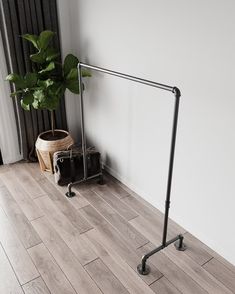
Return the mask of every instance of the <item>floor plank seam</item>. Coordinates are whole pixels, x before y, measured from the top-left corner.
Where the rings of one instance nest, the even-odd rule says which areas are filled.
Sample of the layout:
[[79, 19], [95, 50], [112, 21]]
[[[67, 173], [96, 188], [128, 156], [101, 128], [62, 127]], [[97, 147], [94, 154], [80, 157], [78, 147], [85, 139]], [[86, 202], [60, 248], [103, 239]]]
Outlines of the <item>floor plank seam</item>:
[[[85, 267], [84, 268], [84, 269], [92, 280], [101, 292], [101, 293], [105, 294], [99, 286], [95, 280], [94, 280]], [[95, 260], [100, 259], [99, 257]], [[78, 292], [78, 294], [79, 294], [79, 293]], [[91, 294], [92, 294], [92, 293], [91, 292]]]
[[139, 215], [137, 215], [135, 216], [130, 219], [128, 219], [128, 223], [129, 222], [139, 217]]
[[189, 279], [193, 280], [203, 291], [208, 292], [198, 283], [200, 282], [198, 282], [192, 277], [183, 269], [179, 267], [175, 261], [170, 258], [165, 254], [164, 250], [163, 249], [162, 254], [164, 254], [165, 258], [168, 259], [173, 263], [174, 263], [175, 266], [181, 269], [182, 273], [183, 271], [185, 275], [189, 277]]
[[[34, 201], [36, 199], [43, 197], [48, 196], [46, 192], [45, 194], [39, 195], [33, 198], [30, 198]], [[27, 192], [27, 191], [26, 190], [26, 192]]]
[[203, 267], [209, 262], [213, 259], [215, 258], [213, 257], [211, 257], [211, 258], [202, 264], [201, 263], [201, 267]]
[[[25, 224], [26, 220], [33, 228], [38, 219], [40, 225], [43, 218], [49, 218], [50, 214], [43, 215], [34, 211], [35, 205], [29, 206], [24, 210], [15, 197], [11, 195], [26, 218], [10, 218], [13, 213], [19, 211], [13, 209], [8, 217], [8, 211], [12, 205], [6, 201], [6, 205], [0, 208], [7, 219], [12, 229], [11, 236], [18, 238], [28, 256], [22, 259], [21, 251], [17, 249], [20, 243], [7, 243], [5, 233], [0, 241], [0, 247], [6, 262], [10, 277], [14, 275], [14, 281], [19, 287], [19, 291], [30, 288], [37, 284], [37, 279], [41, 279], [51, 292], [55, 285], [56, 292], [61, 293], [61, 284], [54, 280], [47, 280], [43, 270], [34, 263], [30, 250], [37, 246], [44, 246], [53, 261], [63, 275], [63, 280], [70, 285], [70, 293], [87, 293], [91, 294], [101, 293], [106, 294], [123, 292], [128, 293], [174, 293], [183, 294], [198, 293], [202, 294], [209, 293], [235, 293], [234, 275], [235, 271], [222, 257], [201, 241], [185, 230], [179, 231], [184, 237], [189, 250], [180, 253], [174, 251], [174, 246], [170, 246], [155, 256], [148, 259], [150, 267], [152, 266], [152, 273], [146, 281], [136, 270], [136, 265], [142, 261], [140, 257], [161, 244], [161, 221], [163, 213], [157, 209], [152, 208], [150, 204], [122, 184], [108, 176], [104, 178], [107, 185], [99, 189], [95, 182], [81, 187], [81, 191], [74, 187], [77, 194], [75, 198], [70, 199], [65, 197], [63, 192], [66, 188], [57, 187], [52, 176], [48, 174], [42, 179], [49, 183], [37, 190], [35, 182], [40, 184], [38, 165], [33, 164], [26, 169], [33, 171], [26, 181], [25, 189], [33, 192], [29, 198], [36, 204], [38, 199], [39, 203], [43, 202], [41, 198], [47, 196], [53, 204], [59, 199], [58, 211], [62, 213], [71, 225], [81, 228], [80, 233], [76, 234], [77, 238], [81, 235], [81, 245], [72, 244], [73, 250], [67, 242], [66, 231], [71, 235], [70, 226], [61, 225], [61, 231], [50, 222], [51, 226], [73, 254], [72, 256], [63, 245], [64, 254], [59, 251], [54, 252], [59, 243], [55, 239], [52, 247], [48, 245], [46, 239], [40, 237], [35, 239], [33, 231]], [[172, 220], [171, 234], [182, 229]], [[81, 266], [81, 277], [87, 275], [87, 279], [78, 282], [80, 266]], [[80, 224], [78, 214], [87, 221], [87, 225]], [[51, 184], [51, 193], [56, 193], [57, 197], [50, 197], [47, 192]], [[91, 244], [87, 245], [85, 234], [88, 233]], [[119, 272], [127, 266], [130, 267], [131, 272], [125, 270], [123, 274]], [[69, 261], [63, 256], [66, 252], [70, 256]], [[146, 285], [139, 284], [137, 277], [141, 279]], [[49, 275], [52, 269], [46, 266], [46, 271]], [[1, 185], [1, 173], [0, 175], [0, 187], [7, 187], [7, 185]], [[107, 249], [110, 259], [104, 254]], [[27, 266], [30, 262], [36, 269]], [[24, 229], [18, 231], [18, 224]], [[46, 229], [46, 222], [41, 230]], [[112, 260], [118, 263], [115, 267]], [[15, 178], [11, 178], [12, 186]], [[148, 222], [152, 225], [148, 230]], [[121, 265], [117, 262], [120, 257]], [[15, 256], [19, 258], [15, 263]], [[67, 207], [64, 213], [63, 206]], [[81, 289], [90, 289], [88, 292]], [[24, 262], [27, 257], [28, 264]], [[14, 171], [14, 166], [10, 169]], [[17, 171], [20, 166], [16, 166]], [[26, 174], [22, 170], [22, 175]], [[60, 223], [60, 218], [56, 218]], [[140, 286], [141, 291], [137, 290]], [[13, 248], [14, 244], [18, 245]]]
[[[66, 274], [59, 264], [51, 253], [48, 248], [44, 242], [41, 243], [45, 246], [45, 247], [47, 251], [50, 256], [50, 257], [58, 267], [61, 271], [72, 288], [76, 294], [81, 294], [77, 292], [70, 281], [69, 277]], [[36, 268], [37, 268], [36, 265], [29, 254], [30, 257], [32, 261]], [[43, 278], [42, 278], [49, 290], [50, 292], [50, 290]], [[76, 256], [75, 259], [77, 260]], [[39, 245], [34, 245], [37, 246]], [[40, 272], [39, 274], [41, 275]]]
[[39, 276], [32, 279], [25, 283], [21, 284], [21, 288], [22, 287], [33, 281], [38, 279], [40, 276], [43, 281], [44, 281], [41, 275], [40, 274], [39, 272]]
[[[164, 275], [157, 280], [158, 281], [163, 278], [165, 278], [173, 287], [177, 289], [178, 292], [184, 294], [184, 293], [177, 288], [176, 285], [175, 285]], [[154, 281], [151, 285], [155, 283]], [[159, 294], [161, 294], [160, 292]]]
[[[78, 234], [81, 235], [82, 235], [94, 229], [94, 227], [90, 227], [92, 228], [88, 228], [88, 229], [83, 231], [80, 233]], [[87, 222], [91, 225], [88, 221]]]
[[144, 244], [136, 248], [136, 251], [141, 248], [145, 246], [151, 242], [148, 240], [149, 241]]
[[24, 249], [28, 250], [32, 248], [41, 244], [44, 244], [42, 240], [40, 240], [42, 241], [38, 243], [31, 246], [27, 248]]
[[15, 271], [13, 267], [7, 254], [0, 240], [0, 246], [1, 246], [4, 253], [9, 263], [10, 267], [11, 267], [16, 278], [20, 286], [21, 286], [21, 284]]
[[[111, 273], [120, 283], [126, 290], [129, 294], [130, 293], [126, 287], [124, 286], [120, 280], [110, 268], [110, 267], [106, 265], [106, 263], [102, 260], [103, 259], [99, 257], [97, 258], [96, 259], [96, 260], [100, 260], [108, 269]], [[101, 292], [105, 294], [96, 282], [89, 273], [86, 269], [85, 267], [85, 269], [86, 271], [91, 278], [96, 284], [97, 286], [101, 291]]]
[[36, 218], [30, 220], [30, 224], [31, 223], [41, 218], [45, 217], [47, 216], [43, 215], [41, 216], [40, 216]]
[[[110, 220], [108, 220], [106, 216], [103, 216], [100, 212], [95, 206], [96, 205], [92, 204], [87, 198], [87, 200], [94, 209], [105, 219], [107, 223], [109, 223], [112, 227], [114, 229], [118, 232], [118, 234], [122, 236], [122, 233], [112, 224]], [[103, 200], [101, 196], [98, 195], [100, 194], [95, 193], [97, 196], [98, 197], [110, 207], [111, 207], [111, 211], [112, 210], [123, 220], [128, 224], [132, 226], [133, 227], [122, 215], [113, 208], [112, 207], [112, 206], [105, 201]], [[141, 236], [146, 239], [148, 238], [144, 237], [139, 231], [140, 236]], [[138, 248], [135, 248], [133, 245], [133, 249], [136, 249]], [[145, 246], [149, 241], [144, 244]], [[137, 232], [139, 230], [137, 230], [134, 228]], [[142, 243], [141, 247], [143, 245]]]
[[158, 281], [164, 277], [166, 278], [163, 273], [162, 276], [161, 276], [154, 281], [147, 285], [149, 286], [149, 287], [154, 284], [154, 283]]
[[84, 268], [91, 263], [101, 258], [99, 256], [94, 259], [82, 265]]

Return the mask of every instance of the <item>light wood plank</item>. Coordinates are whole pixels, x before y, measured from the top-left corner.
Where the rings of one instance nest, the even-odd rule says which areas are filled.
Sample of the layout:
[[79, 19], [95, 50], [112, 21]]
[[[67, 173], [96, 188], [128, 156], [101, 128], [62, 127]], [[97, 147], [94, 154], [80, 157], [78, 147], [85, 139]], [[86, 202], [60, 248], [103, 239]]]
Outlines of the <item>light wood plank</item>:
[[43, 195], [45, 195], [45, 193], [37, 182], [32, 176], [30, 172], [29, 172], [24, 168], [21, 167], [23, 166], [19, 163], [20, 164], [14, 164], [12, 167], [13, 173], [14, 171], [14, 176], [18, 179], [21, 184], [31, 198], [34, 199]]
[[[89, 204], [87, 200], [77, 191], [76, 196], [69, 199], [70, 203], [77, 209], [87, 206]], [[53, 184], [54, 184], [56, 188], [60, 191], [60, 193], [64, 196], [65, 194], [68, 190], [67, 186], [60, 186], [55, 184], [54, 175], [53, 175], [49, 173], [45, 173], [46, 178]]]
[[23, 294], [23, 292], [17, 279], [7, 258], [0, 244], [0, 293], [5, 294]]
[[35, 228], [42, 238], [45, 245], [60, 267], [66, 275], [70, 282], [74, 288], [78, 293], [101, 293], [93, 281], [78, 261], [75, 256], [65, 243], [59, 236], [54, 229], [50, 226], [45, 218], [40, 218], [33, 222]]
[[[235, 273], [235, 266], [233, 265], [228, 261], [220, 255], [210, 248], [205, 244], [199, 240], [191, 234], [186, 232], [185, 237], [187, 240], [187, 242], [193, 243], [194, 246], [198, 248], [200, 248], [208, 253], [210, 257], [211, 256], [214, 257], [224, 265], [231, 271], [234, 273]], [[192, 255], [189, 256], [192, 257]]]
[[100, 259], [96, 259], [96, 260], [92, 262], [85, 266], [85, 268], [89, 274], [99, 287], [101, 289], [102, 293], [111, 294], [109, 293], [124, 294], [128, 294], [129, 292], [124, 287], [121, 283], [113, 274], [104, 264]]
[[[174, 246], [171, 245], [164, 250], [164, 252], [167, 256], [170, 259], [185, 272], [202, 287], [208, 292], [211, 293], [221, 294], [224, 293], [231, 294], [224, 286], [213, 278], [213, 276], [209, 275], [202, 267], [192, 260], [192, 259], [182, 252], [175, 250]], [[151, 232], [149, 229], [150, 228], [147, 224], [145, 228], [144, 226], [140, 228], [140, 232], [142, 233], [147, 237], [148, 235], [148, 237], [151, 242], [158, 243], [160, 240], [156, 235], [154, 231]], [[133, 222], [137, 220], [137, 218], [132, 221]]]
[[8, 217], [10, 223], [15, 230], [17, 232], [18, 236], [26, 248], [28, 248], [40, 243], [41, 243], [41, 240], [37, 234], [34, 230], [31, 224], [22, 211], [5, 186], [1, 187], [0, 188], [0, 204], [1, 206], [4, 210]]
[[60, 243], [64, 241], [78, 259], [81, 264], [84, 265], [98, 258], [98, 257], [90, 247], [87, 241], [83, 236], [84, 235], [73, 234], [73, 232], [70, 236], [68, 231], [68, 234], [63, 236], [64, 237], [63, 239], [57, 231], [50, 225], [47, 218], [43, 217], [32, 222], [33, 225], [38, 233], [41, 237], [44, 243], [47, 247], [48, 241], [50, 245], [52, 241], [52, 237], [54, 238], [52, 243], [56, 244], [58, 240]]
[[4, 173], [9, 171], [10, 169], [9, 165], [0, 165], [0, 175]]
[[[43, 216], [43, 213], [24, 189], [18, 180], [14, 175], [12, 171], [6, 173], [0, 176], [9, 191], [26, 216], [30, 221], [39, 217]], [[12, 180], [14, 177], [14, 181]]]
[[181, 292], [163, 276], [163, 277], [158, 280], [152, 284], [151, 283], [150, 287], [155, 293], [164, 294], [180, 294]]
[[232, 292], [210, 274], [183, 252], [177, 251], [173, 246], [169, 246], [168, 248], [164, 250], [164, 252], [167, 256], [170, 259], [179, 267], [185, 272], [196, 282], [204, 289], [209, 293], [218, 294], [232, 294]]
[[163, 228], [157, 224], [159, 224], [160, 223], [155, 223], [154, 226], [141, 216], [138, 216], [138, 217], [129, 221], [132, 226], [137, 230], [140, 232], [142, 232], [146, 238], [154, 244], [158, 244], [161, 243], [162, 239], [162, 234]]
[[[126, 203], [126, 204], [130, 206], [140, 215], [149, 222], [149, 224], [155, 227], [157, 227], [157, 229], [161, 231], [163, 230], [164, 216], [161, 212], [156, 209], [154, 211], [145, 205], [144, 205], [133, 196], [131, 195], [127, 197], [125, 197], [121, 200]], [[174, 237], [178, 234], [182, 234], [185, 233], [185, 230], [174, 222], [169, 218], [168, 229], [168, 237], [169, 239]]]
[[200, 265], [202, 265], [209, 261], [213, 256], [207, 251], [206, 251], [202, 245], [202, 243], [195, 240], [197, 238], [192, 238], [192, 237], [189, 233], [185, 233], [187, 234], [184, 234], [184, 241], [186, 245], [187, 243], [187, 249], [185, 252], [188, 256], [192, 258], [194, 261]]
[[[80, 262], [83, 265], [97, 258], [97, 257], [87, 244], [82, 235], [80, 235], [78, 231], [68, 220], [47, 196], [37, 198], [39, 199], [35, 200], [37, 203], [45, 213], [47, 217], [47, 219], [60, 236], [68, 246], [73, 252]], [[31, 223], [34, 225], [34, 222]]]
[[96, 185], [98, 186], [92, 190], [96, 193], [106, 202], [116, 211], [124, 218], [128, 221], [138, 216], [138, 214], [134, 211], [133, 211], [131, 207], [124, 203], [110, 191], [105, 188], [105, 187]]
[[[173, 262], [164, 254], [162, 252], [158, 252], [158, 253], [151, 256], [150, 260], [177, 289], [184, 294], [194, 293], [197, 294], [204, 294], [209, 293], [206, 291], [190, 277]], [[142, 247], [137, 250], [140, 254], [140, 256], [147, 253], [155, 248], [156, 247], [151, 244], [149, 244]]]
[[73, 225], [73, 226], [77, 228], [80, 233], [86, 232], [88, 230], [92, 228], [88, 222], [82, 217], [80, 213], [70, 202], [69, 198], [68, 198], [64, 195], [61, 194], [50, 181], [45, 178], [39, 182], [41, 186], [45, 192], [48, 196], [58, 208], [68, 219]]
[[104, 177], [106, 185], [111, 192], [116, 195], [120, 199], [129, 195], [129, 193], [126, 189], [125, 190], [121, 184], [120, 186], [120, 182], [109, 174], [105, 172]]
[[[49, 253], [44, 244], [40, 244], [28, 249], [29, 253], [34, 262], [38, 269], [42, 277], [48, 288], [52, 294], [56, 294], [60, 293], [67, 294], [74, 294], [76, 293], [62, 271]], [[63, 256], [65, 258], [66, 256], [67, 255]]]
[[122, 217], [117, 213], [93, 191], [85, 191], [87, 192], [83, 192], [83, 196], [87, 199], [89, 203], [93, 205], [106, 220], [122, 234], [125, 238], [126, 242], [133, 248], [137, 248], [144, 245], [145, 244], [149, 241], [145, 238], [132, 226]]
[[205, 269], [210, 273], [218, 280], [222, 283], [234, 293], [235, 293], [235, 273], [231, 271], [224, 265], [215, 258], [213, 258], [213, 259], [206, 263], [203, 267]]
[[25, 294], [50, 294], [50, 292], [46, 285], [42, 279], [41, 277], [35, 279], [34, 280], [29, 282], [21, 287], [23, 288]]
[[[152, 217], [157, 217], [160, 221], [160, 223], [163, 223], [163, 217], [164, 217], [163, 213], [158, 210], [160, 209], [158, 209], [152, 205], [139, 195], [133, 191], [128, 187], [124, 184], [122, 183], [111, 175], [109, 173], [105, 172], [105, 177], [108, 181], [112, 181], [120, 186], [126, 191], [127, 195], [123, 197], [121, 197], [123, 201], [127, 203], [128, 204], [130, 200], [130, 205], [134, 204], [133, 208], [138, 214], [143, 216], [143, 217], [147, 216], [147, 219], [149, 216], [149, 221], [152, 222]], [[169, 217], [169, 227], [170, 231], [172, 227], [174, 233], [178, 231], [178, 232], [183, 233], [182, 234], [186, 232], [185, 229], [180, 226], [171, 219]], [[132, 203], [133, 197], [135, 201], [135, 203]], [[133, 196], [129, 198], [128, 196]]]
[[42, 179], [44, 179], [46, 174], [49, 173], [50, 175], [50, 172], [44, 172], [40, 170], [40, 167], [39, 163], [34, 163], [36, 162], [32, 163], [28, 162], [27, 163], [23, 162], [24, 163], [20, 163], [22, 164], [22, 168], [26, 169], [31, 175], [34, 179], [34, 180], [38, 182], [39, 181]]
[[0, 207], [0, 241], [6, 253], [15, 272], [18, 278], [21, 285], [26, 283], [40, 275], [31, 260], [26, 250], [23, 246], [8, 220], [2, 209]]
[[[65, 198], [66, 187], [60, 187], [55, 184], [53, 175], [46, 173], [41, 173], [37, 163], [18, 163], [5, 168], [2, 173], [0, 169], [0, 206], [0, 234], [0, 273], [6, 270], [6, 276], [0, 274], [0, 293], [12, 292], [22, 294], [21, 285], [26, 294], [45, 293], [64, 293], [60, 283], [60, 273], [69, 287], [64, 289], [70, 293], [85, 293], [92, 293], [108, 293], [112, 292], [138, 294], [168, 293], [183, 294], [196, 293], [230, 294], [234, 293], [235, 267], [222, 257], [189, 233], [184, 234], [188, 249], [184, 252], [177, 252], [172, 244], [152, 257], [147, 261], [152, 269], [151, 275], [147, 276], [138, 275], [136, 267], [140, 262], [143, 254], [160, 245], [162, 237], [163, 214], [149, 203], [113, 177], [105, 175], [106, 185], [100, 186], [94, 180], [73, 188], [80, 192], [72, 199]], [[28, 243], [27, 238], [31, 236], [30, 230], [39, 237], [39, 242], [43, 241], [51, 253], [44, 246], [38, 257], [38, 263], [45, 270], [42, 270], [51, 287], [45, 284], [22, 243], [27, 247], [33, 245]], [[171, 220], [168, 239], [186, 231]], [[152, 242], [136, 250], [138, 235]], [[27, 194], [31, 183], [33, 185], [32, 192], [37, 193], [36, 188], [38, 184], [43, 192], [36, 194], [36, 200]], [[94, 290], [88, 289], [91, 280], [94, 286]], [[37, 248], [41, 246], [37, 245], [30, 248]], [[24, 178], [23, 185], [20, 178]], [[84, 197], [85, 192], [89, 197]], [[25, 224], [30, 224], [30, 229]], [[60, 272], [57, 276], [57, 268]]]
[[[124, 260], [136, 271], [137, 264], [139, 263], [141, 256], [138, 256], [136, 252], [131, 248], [124, 238], [108, 223], [104, 221], [96, 226], [97, 230], [96, 238], [104, 247], [111, 255], [115, 252]], [[91, 206], [80, 209], [91, 223], [95, 226], [95, 222], [97, 224], [100, 217], [98, 213]], [[147, 284], [151, 284], [163, 275], [153, 266], [153, 271], [147, 276], [140, 276]], [[93, 229], [86, 234], [92, 233], [90, 234], [95, 234]]]
[[136, 272], [137, 271], [133, 269], [114, 251], [110, 254], [104, 247], [102, 243], [96, 235], [100, 233], [95, 230], [97, 229], [94, 229], [84, 234], [84, 237], [86, 237], [91, 247], [105, 264], [112, 272], [121, 282], [130, 293], [135, 294], [153, 294], [153, 292], [150, 288], [141, 278]]

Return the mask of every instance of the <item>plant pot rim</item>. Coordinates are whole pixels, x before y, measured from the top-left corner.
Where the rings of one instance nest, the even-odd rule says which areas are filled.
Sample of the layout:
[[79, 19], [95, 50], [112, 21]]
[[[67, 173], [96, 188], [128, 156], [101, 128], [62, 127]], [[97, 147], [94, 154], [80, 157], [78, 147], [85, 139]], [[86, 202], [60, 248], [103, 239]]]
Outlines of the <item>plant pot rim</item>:
[[70, 135], [69, 132], [61, 129], [55, 129], [54, 132], [60, 133], [64, 133], [67, 135], [63, 138], [54, 140], [49, 140], [42, 138], [42, 136], [48, 133], [50, 133], [53, 131], [51, 130], [50, 130], [43, 132], [38, 135], [38, 139], [39, 139], [46, 142], [53, 141], [63, 141], [66, 137]]

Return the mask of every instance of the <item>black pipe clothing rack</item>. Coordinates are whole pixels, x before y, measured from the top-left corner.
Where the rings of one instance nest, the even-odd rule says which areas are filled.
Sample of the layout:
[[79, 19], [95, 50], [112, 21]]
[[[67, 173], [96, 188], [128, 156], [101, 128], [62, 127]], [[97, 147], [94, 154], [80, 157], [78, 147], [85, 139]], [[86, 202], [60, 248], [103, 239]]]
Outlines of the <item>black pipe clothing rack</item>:
[[[143, 275], [147, 275], [150, 271], [150, 267], [146, 263], [149, 257], [163, 249], [173, 243], [174, 243], [176, 249], [180, 251], [185, 251], [186, 247], [183, 241], [184, 237], [180, 234], [174, 238], [167, 241], [168, 217], [169, 215], [170, 201], [172, 180], [176, 138], [178, 117], [180, 97], [181, 95], [180, 90], [176, 87], [169, 86], [133, 76], [118, 72], [95, 66], [84, 63], [78, 63], [78, 73], [80, 89], [82, 89], [82, 72], [82, 68], [86, 68], [92, 70], [115, 76], [121, 78], [139, 83], [167, 91], [172, 92], [174, 95], [175, 100], [172, 131], [169, 163], [168, 174], [166, 197], [165, 204], [165, 210], [163, 230], [162, 243], [160, 246], [146, 254], [142, 258], [141, 263], [137, 267], [138, 272]], [[82, 90], [80, 91], [81, 121], [82, 145], [83, 155], [83, 159], [84, 177], [81, 181], [77, 182], [70, 183], [68, 186], [68, 192], [65, 194], [69, 197], [73, 197], [75, 193], [71, 191], [72, 186], [79, 183], [84, 182], [92, 178], [99, 177], [102, 183], [102, 172], [91, 177], [87, 177], [87, 167], [86, 146], [86, 142], [84, 120], [83, 93]]]

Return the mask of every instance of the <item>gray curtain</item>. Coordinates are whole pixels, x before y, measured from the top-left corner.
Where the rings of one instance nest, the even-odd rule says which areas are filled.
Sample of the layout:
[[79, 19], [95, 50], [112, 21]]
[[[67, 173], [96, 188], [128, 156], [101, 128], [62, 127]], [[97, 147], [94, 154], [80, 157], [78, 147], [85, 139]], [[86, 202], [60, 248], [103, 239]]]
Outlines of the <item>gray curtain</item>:
[[[54, 45], [60, 50], [57, 10], [57, 5], [56, 0], [0, 0], [1, 7], [0, 22], [1, 33], [2, 35], [8, 70], [15, 73], [24, 74], [28, 71], [32, 71], [30, 61], [28, 57], [33, 48], [19, 36], [26, 33], [37, 34], [46, 29], [51, 30], [57, 33], [55, 38]], [[19, 99], [13, 99], [14, 107], [18, 125], [19, 145], [24, 159], [29, 160], [35, 160], [35, 154], [34, 145], [37, 137], [40, 132], [51, 129], [49, 112], [45, 110], [42, 111], [33, 109], [29, 112], [25, 111], [21, 108]], [[56, 128], [67, 130], [66, 116], [64, 99], [62, 99], [59, 107], [55, 113], [55, 120]]]

